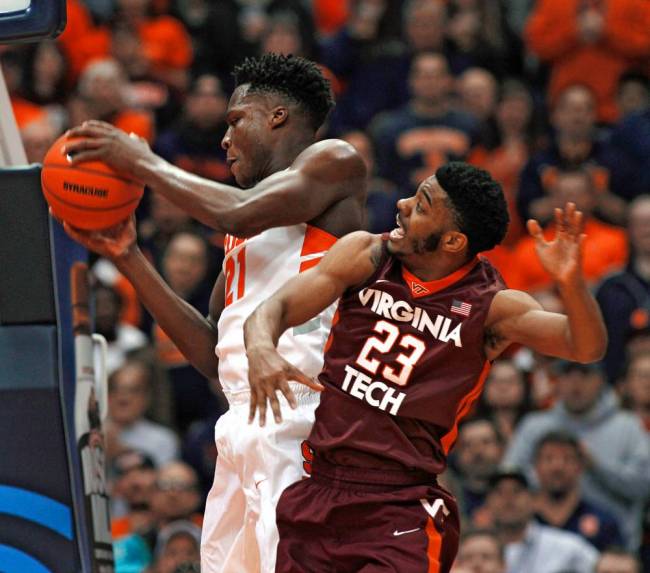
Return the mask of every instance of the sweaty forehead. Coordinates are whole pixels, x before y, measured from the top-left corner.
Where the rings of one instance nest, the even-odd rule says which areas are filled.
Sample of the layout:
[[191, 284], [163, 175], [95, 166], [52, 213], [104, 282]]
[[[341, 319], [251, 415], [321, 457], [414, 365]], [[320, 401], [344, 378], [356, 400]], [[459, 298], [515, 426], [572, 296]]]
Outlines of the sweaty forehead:
[[235, 89], [229, 101], [228, 108], [228, 112], [236, 109], [268, 107], [278, 105], [280, 102], [282, 95], [271, 92], [250, 91], [250, 84], [242, 84]]
[[447, 195], [443, 188], [440, 185], [434, 175], [432, 175], [423, 181], [419, 186], [418, 190], [422, 192], [426, 192], [433, 200], [438, 199], [445, 199]]

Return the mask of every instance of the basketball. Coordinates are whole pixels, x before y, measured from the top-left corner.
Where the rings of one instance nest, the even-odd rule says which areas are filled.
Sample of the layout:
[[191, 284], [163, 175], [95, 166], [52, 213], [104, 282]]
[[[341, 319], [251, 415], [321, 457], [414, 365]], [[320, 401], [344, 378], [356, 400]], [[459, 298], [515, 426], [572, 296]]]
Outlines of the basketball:
[[78, 228], [88, 230], [98, 230], [110, 227], [127, 218], [136, 208], [143, 194], [144, 186], [118, 173], [100, 161], [91, 161], [72, 165], [62, 151], [62, 147], [69, 139], [64, 135], [51, 146], [44, 159], [41, 175], [41, 185], [44, 196], [55, 216]]

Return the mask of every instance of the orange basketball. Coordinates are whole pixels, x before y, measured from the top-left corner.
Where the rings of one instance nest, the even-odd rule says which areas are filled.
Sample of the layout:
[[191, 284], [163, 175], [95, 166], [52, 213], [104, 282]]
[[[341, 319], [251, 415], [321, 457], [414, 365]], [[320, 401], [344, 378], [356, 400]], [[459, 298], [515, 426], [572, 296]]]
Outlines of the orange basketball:
[[136, 208], [143, 194], [144, 186], [118, 173], [102, 162], [92, 161], [71, 165], [61, 150], [67, 139], [65, 134], [53, 144], [45, 156], [41, 176], [41, 180], [43, 193], [55, 216], [78, 228], [89, 230], [98, 230], [113, 226], [128, 217]]

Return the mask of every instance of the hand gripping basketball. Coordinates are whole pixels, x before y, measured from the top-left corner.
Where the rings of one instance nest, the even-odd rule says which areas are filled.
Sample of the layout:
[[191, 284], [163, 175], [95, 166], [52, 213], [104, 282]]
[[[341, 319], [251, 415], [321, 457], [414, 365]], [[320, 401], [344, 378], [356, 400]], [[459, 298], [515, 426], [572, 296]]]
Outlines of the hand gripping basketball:
[[94, 230], [109, 228], [128, 218], [136, 208], [144, 192], [144, 185], [119, 173], [101, 161], [88, 161], [82, 163], [71, 161], [64, 149], [76, 141], [65, 134], [52, 145], [45, 157], [41, 175], [43, 193], [54, 215], [79, 229]]

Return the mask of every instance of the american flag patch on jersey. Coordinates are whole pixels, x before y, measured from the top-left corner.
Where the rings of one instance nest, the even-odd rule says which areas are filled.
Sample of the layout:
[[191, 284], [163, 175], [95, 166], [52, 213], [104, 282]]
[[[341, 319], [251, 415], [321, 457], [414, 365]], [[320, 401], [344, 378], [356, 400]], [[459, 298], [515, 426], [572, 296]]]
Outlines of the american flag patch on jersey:
[[454, 299], [450, 308], [451, 312], [454, 313], [459, 314], [463, 316], [468, 317], [470, 313], [472, 305], [468, 303], [455, 299]]

